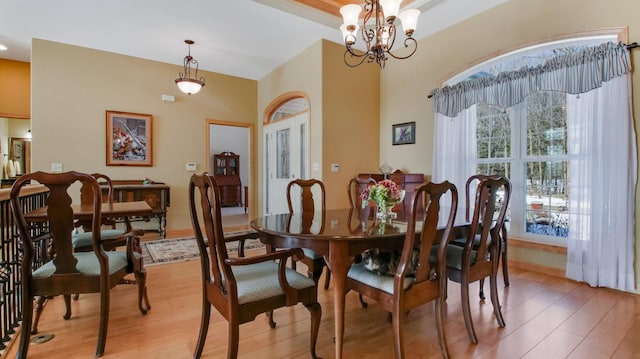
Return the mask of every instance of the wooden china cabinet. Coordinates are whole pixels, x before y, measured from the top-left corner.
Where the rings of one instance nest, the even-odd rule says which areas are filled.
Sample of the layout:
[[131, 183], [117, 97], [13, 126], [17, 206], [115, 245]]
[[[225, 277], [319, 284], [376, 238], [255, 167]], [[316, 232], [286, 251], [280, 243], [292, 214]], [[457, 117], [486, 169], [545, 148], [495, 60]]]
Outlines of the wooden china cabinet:
[[233, 152], [226, 151], [219, 154], [214, 155], [214, 176], [220, 188], [221, 201], [223, 206], [242, 206], [242, 200], [241, 183], [239, 171], [239, 156]]

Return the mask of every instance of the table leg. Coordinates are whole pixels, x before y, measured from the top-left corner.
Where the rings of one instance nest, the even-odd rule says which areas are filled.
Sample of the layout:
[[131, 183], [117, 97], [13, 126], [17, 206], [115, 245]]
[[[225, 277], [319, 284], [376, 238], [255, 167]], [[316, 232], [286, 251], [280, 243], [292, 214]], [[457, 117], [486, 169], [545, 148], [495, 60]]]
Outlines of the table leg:
[[330, 242], [329, 251], [328, 265], [331, 270], [331, 274], [334, 285], [334, 306], [335, 328], [335, 359], [342, 359], [344, 328], [344, 320], [345, 300], [346, 290], [345, 290], [347, 274], [353, 261], [353, 257], [349, 257], [349, 242], [336, 240]]

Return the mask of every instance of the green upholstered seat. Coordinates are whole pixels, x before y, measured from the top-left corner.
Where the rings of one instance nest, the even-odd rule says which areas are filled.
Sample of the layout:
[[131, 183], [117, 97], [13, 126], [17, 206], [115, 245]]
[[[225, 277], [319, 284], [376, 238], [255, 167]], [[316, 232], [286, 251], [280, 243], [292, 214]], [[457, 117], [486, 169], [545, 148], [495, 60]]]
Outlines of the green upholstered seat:
[[[389, 275], [380, 275], [365, 268], [363, 263], [353, 264], [348, 273], [348, 277], [370, 286], [384, 291], [392, 295], [394, 291], [394, 277]], [[405, 277], [403, 283], [403, 287], [405, 290], [411, 287], [416, 278], [411, 277]]]
[[[100, 275], [99, 262], [94, 252], [83, 252], [79, 253], [75, 253], [74, 256], [78, 261], [75, 268], [82, 274], [89, 276], [96, 276]], [[112, 274], [124, 268], [129, 264], [126, 256], [126, 252], [118, 251], [108, 251], [106, 253], [109, 259], [109, 273]], [[53, 261], [49, 261], [41, 267], [33, 272], [33, 278], [45, 278], [49, 277], [55, 273], [56, 269]], [[136, 260], [139, 260], [140, 254], [134, 251], [134, 256]]]
[[[72, 234], [72, 242], [73, 248], [90, 248], [92, 245], [92, 236], [91, 232], [81, 232], [83, 233]], [[111, 239], [117, 238], [124, 235], [124, 230], [116, 229], [106, 229], [100, 231], [102, 241], [107, 241]]]
[[[278, 280], [278, 263], [271, 261], [249, 265], [232, 267], [238, 290], [238, 302], [240, 305], [284, 294]], [[289, 268], [286, 268], [286, 277], [289, 284], [296, 289], [301, 289], [313, 287], [316, 285], [313, 279], [307, 277]]]

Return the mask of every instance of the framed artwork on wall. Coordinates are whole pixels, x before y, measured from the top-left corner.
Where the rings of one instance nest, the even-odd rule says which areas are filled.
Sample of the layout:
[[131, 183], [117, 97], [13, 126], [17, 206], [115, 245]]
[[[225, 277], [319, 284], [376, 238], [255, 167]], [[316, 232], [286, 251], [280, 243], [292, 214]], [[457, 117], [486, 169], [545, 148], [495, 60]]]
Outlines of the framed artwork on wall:
[[107, 145], [106, 152], [106, 166], [152, 166], [152, 115], [146, 114], [132, 113], [106, 110], [106, 141]]
[[410, 122], [406, 123], [396, 124], [392, 125], [392, 144], [395, 145], [411, 144], [415, 144], [415, 122]]

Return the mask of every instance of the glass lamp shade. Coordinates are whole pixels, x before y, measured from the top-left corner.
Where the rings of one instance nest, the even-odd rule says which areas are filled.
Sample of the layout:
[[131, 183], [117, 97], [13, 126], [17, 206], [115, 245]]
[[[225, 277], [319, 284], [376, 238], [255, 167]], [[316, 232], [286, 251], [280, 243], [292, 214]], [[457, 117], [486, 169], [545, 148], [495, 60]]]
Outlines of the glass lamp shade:
[[185, 78], [180, 78], [175, 80], [178, 87], [182, 92], [189, 95], [198, 93], [204, 85], [204, 82], [193, 79]]
[[416, 9], [410, 9], [406, 10], [399, 14], [399, 17], [402, 23], [402, 26], [406, 34], [409, 36], [416, 30], [419, 14], [420, 16], [420, 10]]
[[361, 6], [356, 4], [349, 4], [341, 7], [340, 12], [342, 14], [345, 27], [353, 26], [357, 26], [359, 17], [359, 15], [362, 10]]
[[340, 28], [342, 35], [342, 39], [346, 44], [351, 45], [355, 43], [356, 41], [356, 34], [360, 26], [356, 25], [354, 30], [352, 32], [346, 29], [348, 28], [344, 24], [340, 26]]
[[402, 0], [379, 0], [379, 3], [382, 8], [385, 18], [385, 19], [389, 19], [390, 18], [395, 19], [398, 15], [400, 7], [400, 2], [401, 4]]

